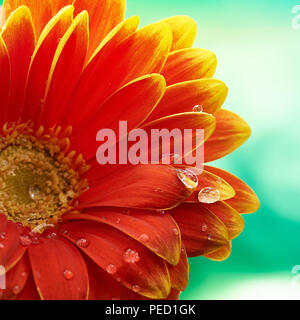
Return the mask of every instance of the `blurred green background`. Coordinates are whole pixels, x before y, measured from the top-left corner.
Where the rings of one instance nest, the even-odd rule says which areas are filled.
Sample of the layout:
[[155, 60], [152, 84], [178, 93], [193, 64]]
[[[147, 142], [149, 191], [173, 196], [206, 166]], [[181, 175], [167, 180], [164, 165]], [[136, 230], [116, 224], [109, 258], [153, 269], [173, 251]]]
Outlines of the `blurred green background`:
[[292, 28], [292, 20], [295, 16], [291, 10], [298, 3], [290, 0], [256, 0], [250, 1], [236, 0], [128, 0], [127, 16], [140, 15], [141, 24], [145, 25], [168, 16], [177, 15], [189, 15], [197, 21], [199, 29], [196, 46], [209, 49], [216, 53], [219, 63], [216, 77], [224, 81], [230, 89], [229, 95], [224, 107], [236, 112], [245, 118], [252, 128], [253, 134], [249, 141], [235, 152], [215, 164], [234, 173], [250, 185], [259, 195], [261, 202], [261, 209], [257, 214], [245, 216], [246, 226], [242, 235], [233, 241], [233, 252], [230, 258], [224, 262], [213, 262], [200, 257], [191, 259], [190, 287], [182, 294], [181, 299], [300, 299], [300, 282], [296, 287], [291, 284], [296, 274], [291, 273], [293, 266], [300, 265], [299, 237], [300, 233], [300, 214], [299, 210], [300, 188], [299, 178], [300, 174], [300, 127], [299, 123], [300, 113], [299, 95], [300, 83], [300, 29]]
[[300, 197], [300, 124], [300, 29], [293, 29], [292, 20], [295, 16], [291, 10], [298, 2], [287, 0], [255, 0], [251, 1], [235, 0], [128, 0], [127, 16], [140, 15], [142, 26], [171, 15], [189, 15], [197, 21], [199, 29], [196, 46], [214, 51], [218, 58], [218, 69], [215, 77], [224, 81], [229, 87], [229, 95], [224, 107], [236, 112], [246, 119], [254, 131], [249, 141], [242, 148], [215, 164], [238, 175], [256, 191], [261, 201], [261, 209], [257, 214], [245, 216], [246, 226], [242, 235], [233, 241], [233, 251], [231, 256], [226, 262], [212, 262], [202, 258], [191, 258], [191, 271], [189, 288], [182, 294], [181, 299], [300, 299], [300, 287], [291, 286], [295, 275], [291, 273], [293, 266], [300, 265], [300, 210], [298, 205]]

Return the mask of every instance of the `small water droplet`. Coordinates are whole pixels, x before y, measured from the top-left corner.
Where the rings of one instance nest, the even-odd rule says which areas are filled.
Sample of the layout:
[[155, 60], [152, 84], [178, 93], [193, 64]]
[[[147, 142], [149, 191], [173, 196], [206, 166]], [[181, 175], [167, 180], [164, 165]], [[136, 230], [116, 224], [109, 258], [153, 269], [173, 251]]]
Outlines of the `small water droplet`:
[[64, 269], [63, 275], [66, 280], [70, 280], [74, 278], [74, 273], [71, 271], [67, 269], [65, 271]]
[[130, 249], [126, 250], [123, 256], [125, 261], [125, 262], [130, 263], [135, 263], [139, 261], [140, 259], [138, 252], [134, 250]]
[[48, 239], [56, 239], [57, 237], [57, 233], [55, 232], [50, 232], [47, 236]]
[[121, 221], [121, 219], [119, 218], [117, 218], [116, 222], [118, 225]]
[[38, 245], [40, 242], [38, 237], [36, 236], [35, 236], [31, 238], [32, 244], [34, 245]]
[[113, 264], [109, 264], [106, 268], [107, 273], [108, 273], [112, 275], [116, 273], [117, 271], [117, 267]]
[[197, 187], [198, 185], [198, 178], [191, 170], [185, 169], [177, 169], [177, 176], [184, 185], [189, 189], [193, 189]]
[[21, 291], [21, 289], [19, 285], [15, 285], [12, 289], [12, 291], [14, 295], [18, 295]]
[[39, 185], [37, 184], [30, 186], [28, 190], [30, 198], [33, 200], [38, 200], [40, 198], [41, 194], [41, 189]]
[[130, 214], [130, 210], [128, 209], [124, 209], [122, 212], [122, 214], [129, 215]]
[[208, 226], [205, 224], [203, 224], [201, 228], [202, 231], [204, 232], [208, 230]]
[[193, 108], [193, 112], [203, 112], [203, 106], [201, 105], [195, 105]]
[[89, 240], [85, 238], [81, 238], [77, 240], [76, 243], [77, 245], [83, 248], [87, 248], [89, 245]]
[[21, 276], [25, 278], [26, 276], [27, 278], [28, 273], [26, 271], [22, 271], [24, 272], [21, 272]]
[[173, 228], [173, 232], [177, 237], [179, 234], [179, 232], [177, 228]]
[[198, 198], [199, 202], [204, 203], [211, 204], [216, 202], [220, 200], [220, 194], [219, 190], [216, 189], [211, 187], [204, 187], [198, 194]]
[[143, 234], [139, 236], [141, 237], [138, 238], [139, 241], [144, 242], [148, 242], [150, 238], [149, 237], [147, 234]]
[[164, 215], [165, 214], [165, 210], [157, 210], [158, 213]]
[[3, 249], [4, 248], [4, 244], [0, 243], [0, 249]]
[[210, 233], [208, 236], [208, 240], [210, 240], [210, 242], [213, 238], [213, 237]]
[[4, 240], [6, 235], [6, 232], [1, 232], [0, 235], [0, 239]]
[[31, 237], [30, 239], [29, 235], [23, 234], [21, 234], [19, 238], [20, 242], [21, 245], [24, 246], [29, 246], [32, 242]]
[[141, 289], [139, 285], [132, 285], [132, 290], [135, 292], [139, 292]]

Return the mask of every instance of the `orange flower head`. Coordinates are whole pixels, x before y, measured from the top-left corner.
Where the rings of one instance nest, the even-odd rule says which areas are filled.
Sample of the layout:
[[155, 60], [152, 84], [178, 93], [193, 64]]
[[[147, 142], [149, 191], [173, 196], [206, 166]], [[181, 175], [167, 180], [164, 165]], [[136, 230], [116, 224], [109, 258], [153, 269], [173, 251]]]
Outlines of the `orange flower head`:
[[[148, 134], [154, 129], [204, 130], [204, 138], [198, 143], [194, 134], [190, 152], [205, 147], [204, 163], [210, 162], [230, 154], [250, 137], [250, 129], [246, 122], [233, 112], [221, 108], [229, 91], [223, 82], [212, 78], [217, 66], [216, 56], [209, 50], [192, 48], [196, 35], [196, 24], [191, 18], [183, 16], [172, 17], [139, 29], [137, 16], [124, 20], [126, 0], [43, 0], [4, 0], [0, 13], [0, 98], [1, 104], [0, 133], [0, 267], [6, 271], [6, 288], [0, 288], [0, 299], [177, 299], [188, 283], [188, 257], [203, 256], [215, 260], [224, 260], [230, 255], [231, 241], [243, 231], [244, 223], [241, 215], [258, 211], [259, 202], [255, 194], [243, 181], [226, 171], [205, 164], [204, 170], [185, 164], [177, 164], [178, 155], [173, 153], [171, 163], [100, 165], [96, 156], [99, 143], [96, 138], [99, 130], [105, 127], [117, 132], [120, 121], [126, 121], [128, 132], [138, 127]], [[120, 136], [115, 145], [121, 146]], [[149, 146], [149, 153], [153, 152], [154, 146]]]

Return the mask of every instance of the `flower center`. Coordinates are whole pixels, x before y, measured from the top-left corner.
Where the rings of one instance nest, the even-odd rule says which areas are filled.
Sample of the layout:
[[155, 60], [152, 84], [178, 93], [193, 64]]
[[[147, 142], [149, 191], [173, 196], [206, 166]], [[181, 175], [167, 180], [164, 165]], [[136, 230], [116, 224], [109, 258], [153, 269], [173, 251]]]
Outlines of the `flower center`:
[[87, 182], [80, 177], [88, 168], [81, 156], [74, 158], [76, 152], [68, 152], [69, 144], [69, 140], [66, 136], [66, 132], [61, 133], [61, 128], [51, 129], [46, 132], [42, 126], [35, 132], [26, 124], [22, 125], [18, 125], [13, 124], [9, 129], [7, 125], [3, 127], [3, 134], [0, 140], [0, 212], [2, 212], [11, 220], [15, 222], [20, 222], [25, 226], [33, 228], [41, 224], [57, 223], [63, 214], [72, 209], [72, 203], [87, 187]]

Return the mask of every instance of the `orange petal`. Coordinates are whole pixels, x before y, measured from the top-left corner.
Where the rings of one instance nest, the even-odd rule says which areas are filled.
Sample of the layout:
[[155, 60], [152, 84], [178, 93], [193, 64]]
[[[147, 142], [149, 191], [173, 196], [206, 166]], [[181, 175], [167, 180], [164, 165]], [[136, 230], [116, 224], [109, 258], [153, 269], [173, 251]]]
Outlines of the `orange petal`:
[[65, 231], [66, 236], [74, 242], [78, 244], [78, 240], [83, 238], [88, 241], [89, 245], [80, 247], [95, 263], [117, 280], [127, 288], [147, 297], [160, 299], [167, 297], [171, 289], [168, 271], [164, 261], [138, 242], [119, 231], [106, 225], [89, 221], [77, 221], [62, 225]]
[[49, 0], [51, 1], [52, 9], [52, 14], [54, 15], [58, 12], [64, 7], [68, 5], [73, 5], [75, 1], [76, 0]]
[[189, 257], [193, 257], [210, 253], [228, 244], [228, 234], [227, 229], [223, 222], [208, 210], [202, 206], [197, 204], [181, 204], [181, 205], [173, 209], [170, 213], [178, 224], [181, 231], [182, 241]]
[[[116, 30], [109, 38], [97, 51], [87, 66], [75, 91], [69, 107], [72, 112], [78, 112], [84, 105], [87, 110], [93, 110], [103, 104], [108, 97], [127, 83], [142, 76], [153, 73], [159, 73], [164, 64], [171, 45], [171, 31], [167, 24], [158, 23], [142, 28], [129, 36], [127, 33], [137, 27], [137, 19], [133, 18], [123, 25], [124, 30], [120, 28], [120, 34]], [[122, 38], [126, 33], [127, 39]]]
[[11, 80], [10, 67], [10, 63], [8, 54], [7, 49], [1, 35], [0, 36], [0, 68], [1, 72], [0, 83], [0, 91], [1, 111], [2, 115], [1, 116], [1, 120], [0, 122], [1, 126], [5, 123], [8, 110], [8, 105], [10, 89]]
[[30, 274], [24, 287], [20, 294], [16, 297], [16, 300], [40, 300], [40, 297], [37, 291], [37, 290], [32, 274]]
[[86, 267], [84, 261], [76, 247], [71, 243], [63, 238], [57, 236], [49, 238], [45, 237], [41, 239], [39, 244], [33, 245], [28, 248], [28, 252], [35, 282], [39, 293], [42, 299], [47, 300], [79, 300], [86, 299], [88, 295], [88, 276]]
[[87, 211], [83, 214], [69, 214], [63, 217], [65, 221], [76, 220], [89, 220], [104, 223], [118, 229], [139, 242], [172, 265], [177, 265], [180, 258], [180, 233], [176, 224], [170, 215], [166, 214], [160, 214], [152, 211], [128, 209], [127, 210], [115, 208], [111, 209], [102, 208], [98, 208]]
[[172, 52], [169, 55], [165, 65], [161, 73], [165, 78], [168, 86], [175, 84], [175, 83], [204, 78], [211, 78], [214, 74], [216, 69], [217, 63], [216, 57], [214, 53], [205, 49], [192, 48], [188, 49], [184, 49]]
[[181, 248], [181, 255], [179, 263], [175, 266], [172, 266], [168, 265], [169, 272], [171, 281], [171, 285], [173, 289], [175, 289], [179, 291], [183, 291], [187, 288], [189, 277], [189, 265], [187, 255], [185, 248]]
[[25, 102], [22, 118], [23, 122], [30, 120], [38, 121], [41, 110], [41, 101], [43, 98], [45, 93], [47, 81], [54, 55], [56, 51], [59, 41], [72, 23], [74, 7], [70, 6], [61, 10], [47, 25], [41, 35], [35, 49], [30, 67], [27, 83]]
[[93, 53], [99, 44], [111, 30], [123, 20], [125, 16], [125, 10], [126, 0], [113, 0], [115, 1], [107, 0], [98, 1], [84, 0], [75, 0], [75, 13], [78, 13], [84, 10], [87, 10], [89, 15], [90, 37], [90, 41], [88, 57], [90, 57]]
[[24, 255], [20, 260], [6, 275], [6, 290], [0, 289], [0, 300], [10, 300], [16, 297], [23, 289], [30, 273], [30, 266], [29, 264], [27, 255]]
[[225, 156], [236, 150], [238, 148], [249, 138], [251, 134], [251, 130], [248, 124], [240, 117], [234, 113], [224, 109], [222, 109], [215, 115], [216, 119], [216, 129], [210, 138], [206, 141], [205, 146], [205, 162], [208, 162], [216, 160]]
[[205, 255], [205, 257], [211, 260], [216, 261], [223, 261], [227, 259], [230, 256], [231, 252], [232, 245], [231, 242], [227, 242], [229, 243], [225, 246], [211, 253]]
[[227, 96], [228, 89], [222, 81], [213, 79], [201, 79], [199, 80], [189, 81], [176, 84], [168, 87], [163, 98], [151, 114], [148, 121], [150, 121], [173, 114], [193, 111], [193, 107], [197, 105], [202, 106], [203, 111], [210, 114], [215, 114], [222, 106]]
[[30, 10], [32, 15], [32, 18], [36, 33], [37, 37], [38, 38], [42, 31], [45, 26], [51, 18], [52, 16], [52, 11], [51, 4], [50, 0], [36, 1], [38, 0], [4, 0], [3, 3], [6, 13], [6, 17], [8, 17], [14, 10], [23, 5], [27, 6]]
[[65, 116], [63, 108], [70, 97], [72, 91], [77, 83], [83, 67], [86, 56], [88, 45], [88, 15], [85, 10], [76, 17], [66, 33], [62, 38], [57, 48], [50, 71], [44, 99], [45, 103], [42, 113], [42, 121], [49, 126], [56, 124], [60, 119], [56, 116], [59, 114]]
[[239, 213], [223, 201], [221, 201], [211, 204], [200, 204], [204, 207], [210, 211], [218, 217], [225, 225], [228, 231], [229, 239], [231, 240], [236, 237], [243, 231], [244, 227], [244, 220]]
[[171, 27], [172, 31], [173, 39], [171, 51], [188, 48], [192, 46], [196, 38], [197, 32], [197, 25], [195, 21], [191, 18], [187, 16], [175, 16], [160, 21], [166, 23]]
[[34, 49], [35, 43], [35, 36], [30, 11], [27, 7], [21, 6], [10, 15], [5, 24], [2, 30], [2, 36], [5, 42], [9, 55], [11, 67], [11, 87], [9, 108], [9, 112], [6, 118], [7, 121], [14, 121], [18, 120], [21, 110], [20, 106], [22, 105], [24, 97], [25, 85], [29, 66]]
[[260, 203], [258, 198], [254, 191], [244, 182], [240, 179], [234, 175], [224, 170], [215, 167], [205, 166], [206, 170], [211, 172], [227, 181], [235, 190], [236, 195], [232, 198], [226, 201], [229, 205], [240, 213], [244, 214], [256, 212], [260, 208]]
[[154, 209], [158, 210], [171, 208], [182, 202], [184, 199], [190, 195], [193, 189], [189, 189], [178, 179], [176, 169], [165, 165], [126, 165], [111, 173], [104, 179], [94, 180], [92, 188], [80, 197], [81, 206], [84, 208], [99, 206], [107, 206], [149, 209]]

